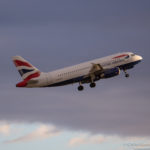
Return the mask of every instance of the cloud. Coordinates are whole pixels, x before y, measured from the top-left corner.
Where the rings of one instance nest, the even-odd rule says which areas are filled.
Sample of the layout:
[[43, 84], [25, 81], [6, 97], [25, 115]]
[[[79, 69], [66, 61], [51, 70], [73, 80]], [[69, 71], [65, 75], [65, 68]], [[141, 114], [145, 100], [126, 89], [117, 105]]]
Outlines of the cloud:
[[68, 145], [68, 146], [72, 147], [88, 144], [94, 144], [111, 143], [122, 143], [122, 146], [118, 148], [120, 149], [124, 149], [133, 147], [138, 148], [150, 147], [150, 142], [149, 144], [150, 137], [123, 137], [115, 135], [99, 135], [91, 134], [93, 135], [89, 134], [81, 134], [69, 140]]
[[137, 143], [130, 143], [124, 147], [128, 148], [131, 148], [137, 150], [146, 150], [150, 149], [150, 142], [141, 142]]
[[73, 146], [78, 146], [82, 144], [100, 144], [106, 141], [105, 137], [104, 136], [94, 135], [95, 136], [91, 135], [89, 135], [83, 134], [85, 135], [81, 135], [77, 137], [72, 138], [69, 142], [68, 145], [72, 147]]
[[49, 138], [55, 136], [59, 135], [61, 131], [56, 128], [57, 127], [51, 126], [41, 125], [41, 126], [31, 133], [25, 135], [17, 138], [15, 139], [10, 140], [3, 142], [6, 143], [10, 143], [23, 142], [27, 142], [40, 139], [40, 140], [43, 139]]
[[5, 123], [6, 124], [0, 124], [0, 134], [7, 135], [9, 135], [11, 130], [11, 128], [9, 124]]

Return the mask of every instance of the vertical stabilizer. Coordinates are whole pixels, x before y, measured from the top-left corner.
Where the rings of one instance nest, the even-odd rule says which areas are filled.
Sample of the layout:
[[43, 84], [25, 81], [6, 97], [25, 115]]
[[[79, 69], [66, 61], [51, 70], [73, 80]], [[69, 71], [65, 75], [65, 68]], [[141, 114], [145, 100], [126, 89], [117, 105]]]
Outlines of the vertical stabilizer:
[[15, 63], [15, 65], [23, 80], [23, 81], [17, 84], [16, 86], [23, 87], [27, 85], [27, 82], [33, 78], [41, 76], [40, 75], [40, 71], [35, 67], [23, 58], [20, 56], [15, 56], [12, 58], [14, 65]]

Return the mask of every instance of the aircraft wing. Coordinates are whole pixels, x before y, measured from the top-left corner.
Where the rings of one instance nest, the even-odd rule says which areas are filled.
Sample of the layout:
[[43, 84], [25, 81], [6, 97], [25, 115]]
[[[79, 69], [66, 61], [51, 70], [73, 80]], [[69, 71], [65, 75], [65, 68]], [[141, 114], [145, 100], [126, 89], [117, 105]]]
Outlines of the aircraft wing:
[[104, 70], [102, 66], [100, 64], [96, 64], [92, 63], [92, 66], [89, 72], [84, 78], [83, 84], [84, 83], [88, 83], [92, 81], [90, 80], [95, 80], [97, 75], [101, 74]]
[[101, 73], [104, 69], [103, 68], [100, 64], [96, 64], [92, 63], [92, 67], [89, 73], [90, 74], [97, 74]]

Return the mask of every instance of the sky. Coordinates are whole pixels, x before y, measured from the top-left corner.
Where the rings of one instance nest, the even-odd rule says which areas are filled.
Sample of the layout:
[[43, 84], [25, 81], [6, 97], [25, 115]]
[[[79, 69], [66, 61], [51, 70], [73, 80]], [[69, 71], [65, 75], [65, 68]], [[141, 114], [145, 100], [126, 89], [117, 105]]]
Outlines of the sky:
[[[0, 0], [0, 91], [0, 147], [4, 150], [32, 149], [34, 148], [38, 150], [45, 149], [63, 149], [61, 150], [73, 149], [88, 150], [93, 149], [97, 150], [101, 149], [106, 150], [140, 150], [143, 148], [150, 148], [150, 85], [150, 72], [149, 68], [150, 60], [150, 0], [65, 0], [24, 0]], [[86, 61], [120, 52], [126, 52], [133, 52], [143, 57], [143, 61], [137, 65], [132, 70], [128, 70], [130, 77], [126, 79], [123, 72], [118, 76], [110, 79], [97, 81], [97, 87], [93, 89], [89, 88], [89, 85], [85, 85], [85, 90], [81, 92], [77, 91], [78, 84], [70, 85], [62, 87], [46, 88], [34, 88], [30, 89], [22, 88], [16, 88], [15, 84], [21, 81], [21, 78], [13, 64], [11, 58], [16, 55], [20, 55], [29, 61], [41, 71], [46, 72], [73, 65]]]

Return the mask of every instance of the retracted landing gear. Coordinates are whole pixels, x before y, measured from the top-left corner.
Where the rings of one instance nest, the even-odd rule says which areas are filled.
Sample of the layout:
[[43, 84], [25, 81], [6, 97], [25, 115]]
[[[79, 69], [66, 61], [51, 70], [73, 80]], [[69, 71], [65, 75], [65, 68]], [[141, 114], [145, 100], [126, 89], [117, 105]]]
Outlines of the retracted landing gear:
[[126, 79], [127, 77], [128, 79], [129, 75], [126, 71], [125, 68], [123, 71], [124, 71]]
[[82, 82], [79, 82], [78, 91], [82, 91], [84, 88], [81, 83]]

